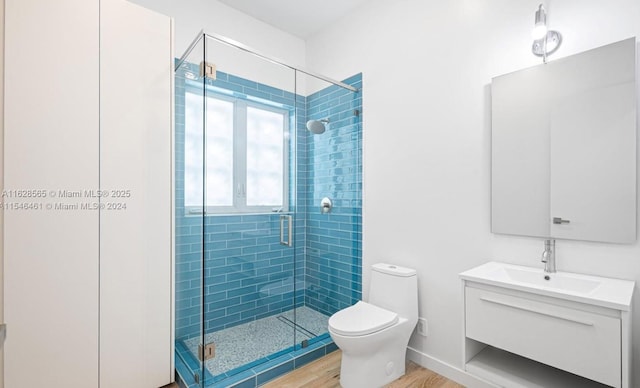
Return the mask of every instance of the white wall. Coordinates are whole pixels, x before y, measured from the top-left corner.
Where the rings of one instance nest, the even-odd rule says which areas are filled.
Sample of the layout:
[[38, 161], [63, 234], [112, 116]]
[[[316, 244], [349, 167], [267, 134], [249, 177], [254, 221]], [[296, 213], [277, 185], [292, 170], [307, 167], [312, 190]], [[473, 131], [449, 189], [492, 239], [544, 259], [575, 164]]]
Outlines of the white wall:
[[236, 10], [216, 0], [128, 0], [174, 18], [175, 28], [175, 53], [178, 58], [193, 40], [199, 31], [203, 29], [207, 32], [220, 34], [258, 49], [289, 62], [303, 64], [304, 60], [305, 44], [303, 40]]
[[[370, 278], [368, 268], [373, 263], [384, 260], [416, 268], [419, 274], [420, 294], [420, 315], [429, 319], [429, 337], [413, 337], [411, 345], [443, 362], [461, 367], [461, 289], [457, 273], [492, 259], [541, 267], [540, 258], [543, 247], [542, 239], [493, 235], [490, 231], [490, 84], [492, 77], [540, 63], [530, 52], [530, 33], [538, 0], [463, 0], [431, 2], [420, 0], [374, 0], [307, 40], [307, 65], [317, 71], [340, 78], [363, 71], [364, 131], [364, 277], [365, 299]], [[633, 0], [606, 2], [594, 0], [553, 0], [546, 3], [551, 27], [563, 32], [564, 44], [551, 60], [640, 34], [640, 2]], [[625, 245], [564, 241], [557, 241], [558, 269], [606, 276], [640, 280], [640, 243]], [[634, 349], [636, 370], [640, 357], [640, 294], [636, 291], [634, 306]]]
[[[267, 55], [281, 60], [288, 64], [305, 66], [305, 41], [245, 14], [215, 0], [128, 0], [174, 18], [175, 28], [175, 57], [180, 58], [202, 28], [208, 33], [221, 35], [239, 42]], [[293, 92], [295, 85], [294, 74], [291, 69], [282, 67], [242, 52], [211, 41], [207, 51], [207, 60], [215, 63], [219, 70]], [[192, 63], [199, 63], [202, 57], [201, 53], [195, 53], [189, 58]], [[200, 45], [197, 50], [203, 50]]]
[[[4, 256], [3, 258], [4, 246], [3, 240], [4, 234], [3, 226], [4, 224], [4, 210], [0, 208], [0, 323], [4, 321]], [[4, 78], [0, 76], [0, 160], [4, 166], [4, 119]], [[4, 74], [4, 0], [0, 0], [0, 74]], [[0, 388], [4, 388], [4, 354], [3, 339], [0, 337]], [[0, 169], [0, 190], [4, 190], [4, 176], [3, 169]]]

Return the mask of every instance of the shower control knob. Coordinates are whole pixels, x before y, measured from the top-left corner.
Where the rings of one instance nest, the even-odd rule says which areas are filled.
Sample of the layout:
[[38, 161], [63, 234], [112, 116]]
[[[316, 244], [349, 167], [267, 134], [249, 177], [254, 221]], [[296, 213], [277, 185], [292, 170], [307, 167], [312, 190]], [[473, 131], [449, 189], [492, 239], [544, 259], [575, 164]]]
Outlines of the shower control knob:
[[330, 198], [326, 197], [324, 197], [321, 201], [321, 205], [320, 203], [321, 209], [321, 213], [328, 213], [331, 211], [332, 207], [332, 202]]

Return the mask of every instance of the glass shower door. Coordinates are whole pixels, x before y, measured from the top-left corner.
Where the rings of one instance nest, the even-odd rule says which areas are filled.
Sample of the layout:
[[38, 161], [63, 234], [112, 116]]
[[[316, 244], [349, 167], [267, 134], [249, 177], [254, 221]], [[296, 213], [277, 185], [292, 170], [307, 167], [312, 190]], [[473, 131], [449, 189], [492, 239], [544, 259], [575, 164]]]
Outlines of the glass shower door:
[[204, 310], [204, 265], [206, 236], [205, 231], [205, 215], [203, 211], [205, 170], [203, 160], [206, 113], [205, 104], [205, 78], [200, 72], [199, 66], [204, 54], [204, 43], [202, 38], [195, 42], [182, 59], [176, 63], [175, 84], [175, 139], [174, 143], [175, 197], [174, 215], [175, 221], [175, 259], [176, 263], [175, 296], [175, 367], [182, 380], [189, 386], [201, 386], [206, 371], [202, 357], [204, 350], [201, 346], [204, 336], [203, 314]]
[[262, 367], [273, 358], [292, 350], [297, 340], [295, 308], [303, 299], [296, 299], [296, 204], [295, 189], [296, 185], [295, 80], [293, 70], [267, 61], [207, 37], [205, 41], [206, 57], [201, 65], [207, 72], [204, 90], [205, 125], [204, 148], [204, 261], [203, 314], [204, 336], [204, 384], [234, 382]]

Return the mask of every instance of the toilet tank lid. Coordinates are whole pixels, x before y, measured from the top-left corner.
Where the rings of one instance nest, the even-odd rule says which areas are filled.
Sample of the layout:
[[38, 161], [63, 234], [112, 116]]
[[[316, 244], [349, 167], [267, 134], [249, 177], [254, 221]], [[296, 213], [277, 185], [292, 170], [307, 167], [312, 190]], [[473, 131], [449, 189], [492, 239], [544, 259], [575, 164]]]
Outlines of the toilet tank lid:
[[407, 277], [416, 275], [416, 270], [414, 269], [398, 266], [386, 263], [379, 263], [372, 265], [372, 270], [379, 272], [396, 276]]

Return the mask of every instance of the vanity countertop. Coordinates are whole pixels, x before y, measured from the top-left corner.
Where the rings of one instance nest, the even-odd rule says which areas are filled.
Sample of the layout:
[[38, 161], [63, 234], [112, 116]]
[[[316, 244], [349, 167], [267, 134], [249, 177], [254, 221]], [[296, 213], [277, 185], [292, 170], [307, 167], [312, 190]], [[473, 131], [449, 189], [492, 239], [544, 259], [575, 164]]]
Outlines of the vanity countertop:
[[543, 269], [491, 261], [463, 272], [459, 274], [460, 278], [469, 281], [537, 294], [552, 297], [625, 311], [629, 311], [631, 307], [631, 301], [635, 285], [634, 281], [579, 274], [559, 271], [555, 273], [545, 274]]

